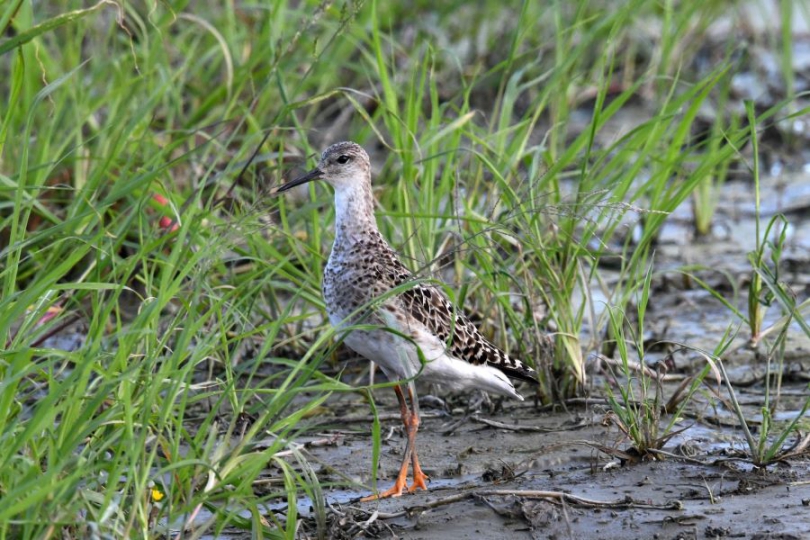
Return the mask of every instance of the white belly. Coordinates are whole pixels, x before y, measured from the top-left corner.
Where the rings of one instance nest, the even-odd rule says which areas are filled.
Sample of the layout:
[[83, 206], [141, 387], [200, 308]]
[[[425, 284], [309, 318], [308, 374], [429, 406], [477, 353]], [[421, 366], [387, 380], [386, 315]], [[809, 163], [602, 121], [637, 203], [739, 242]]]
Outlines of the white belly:
[[[394, 333], [380, 329], [368, 331], [357, 330], [349, 332], [344, 341], [346, 345], [359, 354], [379, 365], [391, 380], [409, 379], [417, 376], [429, 382], [443, 385], [454, 391], [478, 389], [523, 400], [515, 390], [513, 385], [506, 375], [498, 369], [488, 365], [474, 365], [447, 355], [445, 345], [437, 338], [419, 330], [410, 332], [413, 342]], [[335, 327], [339, 329], [342, 319], [330, 316], [330, 320]]]

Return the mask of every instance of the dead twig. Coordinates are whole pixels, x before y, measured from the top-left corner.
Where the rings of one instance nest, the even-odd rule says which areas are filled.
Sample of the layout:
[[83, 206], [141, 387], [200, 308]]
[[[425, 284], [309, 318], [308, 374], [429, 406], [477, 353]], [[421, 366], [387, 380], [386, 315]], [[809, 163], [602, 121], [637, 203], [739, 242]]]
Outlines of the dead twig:
[[546, 433], [559, 431], [559, 429], [553, 428], [546, 428], [535, 426], [531, 426], [516, 424], [509, 424], [480, 417], [476, 415], [470, 417], [471, 421], [500, 429], [518, 432], [529, 432]]
[[[417, 513], [421, 513], [427, 510], [462, 501], [473, 496], [475, 494], [469, 492], [465, 493], [460, 493], [431, 501], [421, 505], [412, 507], [407, 507], [397, 512], [378, 512], [378, 519], [393, 519], [405, 516], [409, 516]], [[367, 512], [369, 511], [359, 507], [354, 506], [349, 508], [360, 511]]]
[[[479, 490], [465, 493], [460, 493], [434, 500], [424, 504], [406, 508], [398, 512], [387, 513], [377, 512], [378, 519], [391, 519], [423, 513], [428, 510], [462, 501], [471, 498], [498, 497], [511, 496], [528, 499], [543, 499], [558, 503], [589, 508], [620, 509], [630, 509], [683, 510], [683, 502], [675, 500], [660, 504], [638, 501], [628, 496], [618, 500], [606, 501], [586, 498], [559, 491], [519, 490]], [[357, 507], [351, 507], [357, 510], [364, 510]]]
[[[679, 381], [685, 378], [687, 376], [680, 374], [666, 374], [655, 370], [645, 365], [642, 365], [637, 362], [631, 361], [627, 362], [627, 366], [630, 370], [642, 373], [644, 376], [654, 380], [669, 381]], [[595, 358], [602, 363], [613, 367], [622, 368], [624, 367], [624, 363], [620, 361], [612, 359], [598, 353]]]
[[597, 508], [626, 509], [633, 508], [667, 510], [683, 510], [683, 504], [679, 499], [660, 504], [637, 501], [629, 496], [613, 501], [605, 501], [581, 497], [564, 492], [535, 490], [484, 490], [475, 492], [475, 496], [513, 496], [530, 499], [545, 499], [582, 507]]
[[[336, 424], [371, 423], [375, 420], [373, 415], [366, 415], [364, 416], [330, 417], [314, 422], [313, 427]], [[377, 414], [378, 421], [401, 421], [401, 415], [398, 413]], [[447, 413], [440, 412], [430, 413], [420, 413], [420, 419], [434, 419], [447, 417]]]
[[585, 422], [581, 422], [569, 426], [559, 427], [547, 427], [532, 426], [517, 424], [508, 424], [474, 415], [469, 418], [474, 422], [483, 424], [495, 428], [518, 432], [525, 432], [546, 433], [571, 431], [585, 427], [591, 424]]

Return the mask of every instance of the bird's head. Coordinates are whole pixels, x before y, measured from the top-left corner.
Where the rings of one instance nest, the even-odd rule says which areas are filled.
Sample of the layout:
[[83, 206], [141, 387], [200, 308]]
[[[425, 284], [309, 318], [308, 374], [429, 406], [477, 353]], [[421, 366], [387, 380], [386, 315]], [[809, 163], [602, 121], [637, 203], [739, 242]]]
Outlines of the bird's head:
[[336, 190], [351, 189], [359, 187], [364, 183], [370, 182], [370, 163], [369, 156], [361, 146], [352, 142], [341, 142], [332, 145], [323, 152], [317, 167], [304, 175], [293, 180], [277, 188], [275, 193], [280, 193], [313, 180], [320, 179], [330, 183]]

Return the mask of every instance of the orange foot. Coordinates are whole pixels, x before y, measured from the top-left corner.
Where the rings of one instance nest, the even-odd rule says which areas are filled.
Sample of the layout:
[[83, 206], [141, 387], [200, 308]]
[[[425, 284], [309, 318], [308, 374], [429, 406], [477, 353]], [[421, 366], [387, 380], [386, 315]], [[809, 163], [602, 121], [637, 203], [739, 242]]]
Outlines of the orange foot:
[[418, 474], [414, 472], [414, 480], [412, 484], [408, 489], [408, 493], [414, 493], [417, 489], [428, 490], [427, 482], [431, 479], [419, 469]]
[[406, 481], [404, 477], [398, 477], [393, 486], [384, 492], [370, 495], [362, 498], [360, 502], [367, 502], [376, 500], [402, 496], [406, 486]]

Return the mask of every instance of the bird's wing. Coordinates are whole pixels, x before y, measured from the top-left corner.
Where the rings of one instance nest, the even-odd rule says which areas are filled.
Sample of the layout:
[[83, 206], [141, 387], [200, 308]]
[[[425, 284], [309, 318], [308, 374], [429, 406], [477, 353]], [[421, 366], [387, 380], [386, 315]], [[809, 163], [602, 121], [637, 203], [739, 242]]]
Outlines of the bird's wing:
[[[428, 284], [416, 284], [399, 295], [396, 300], [403, 310], [446, 344], [448, 354], [458, 359], [466, 361], [474, 365], [488, 364], [499, 369], [509, 377], [537, 383], [536, 371], [519, 360], [511, 357], [483, 337], [475, 326], [461, 310], [457, 310], [441, 290]], [[414, 281], [412, 273], [400, 262], [393, 250], [389, 247], [376, 263], [379, 267], [379, 274], [387, 279], [392, 288]]]
[[474, 365], [488, 364], [499, 369], [510, 377], [537, 383], [536, 371], [519, 360], [510, 357], [483, 337], [474, 324], [460, 310], [456, 310], [445, 295], [435, 287], [420, 284], [402, 293], [400, 297], [404, 308], [420, 323], [447, 345], [447, 352], [454, 357], [468, 362]]

